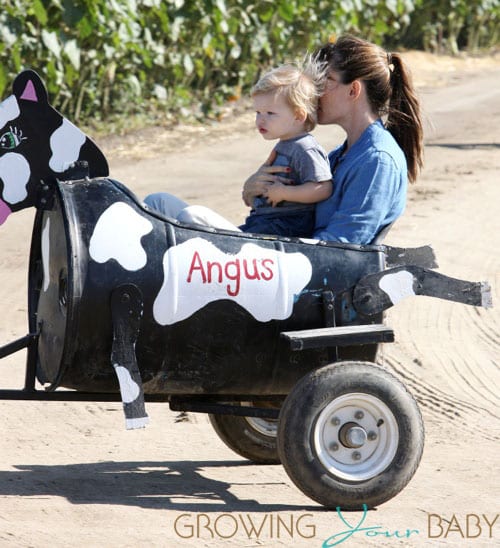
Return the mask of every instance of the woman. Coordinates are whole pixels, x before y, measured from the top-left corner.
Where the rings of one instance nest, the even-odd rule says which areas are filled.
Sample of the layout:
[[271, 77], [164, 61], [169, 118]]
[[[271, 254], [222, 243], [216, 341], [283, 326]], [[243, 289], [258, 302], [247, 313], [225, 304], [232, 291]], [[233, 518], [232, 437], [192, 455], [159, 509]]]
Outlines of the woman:
[[[328, 63], [328, 75], [323, 94], [319, 99], [318, 124], [337, 124], [345, 130], [347, 137], [344, 143], [329, 154], [334, 189], [331, 197], [317, 205], [314, 238], [324, 240], [367, 244], [372, 242], [381, 229], [394, 222], [405, 209], [407, 181], [414, 182], [423, 163], [423, 135], [419, 104], [407, 70], [399, 53], [388, 53], [376, 45], [346, 34], [333, 43], [329, 43], [320, 48], [316, 55], [317, 61]], [[243, 198], [248, 205], [253, 196], [261, 194], [266, 186], [282, 180], [279, 175], [281, 168], [265, 165], [244, 183]], [[385, 126], [381, 117], [386, 117]]]
[[[317, 61], [328, 65], [327, 80], [319, 101], [318, 120], [320, 124], [337, 124], [345, 130], [347, 137], [344, 143], [329, 154], [333, 183], [333, 192], [330, 198], [316, 205], [316, 217], [313, 238], [322, 240], [366, 244], [371, 243], [382, 229], [394, 222], [405, 209], [407, 181], [414, 182], [423, 163], [423, 136], [419, 104], [407, 70], [399, 53], [388, 53], [377, 45], [350, 35], [344, 35], [335, 42], [326, 44], [315, 53]], [[255, 197], [266, 193], [269, 185], [288, 182], [281, 174], [287, 168], [273, 165], [271, 159], [246, 181], [243, 190], [243, 200], [249, 206]], [[229, 228], [218, 223], [220, 217], [203, 208], [200, 215], [191, 217], [191, 221]], [[172, 210], [163, 207], [156, 194], [154, 199], [146, 200], [149, 205], [167, 213]]]

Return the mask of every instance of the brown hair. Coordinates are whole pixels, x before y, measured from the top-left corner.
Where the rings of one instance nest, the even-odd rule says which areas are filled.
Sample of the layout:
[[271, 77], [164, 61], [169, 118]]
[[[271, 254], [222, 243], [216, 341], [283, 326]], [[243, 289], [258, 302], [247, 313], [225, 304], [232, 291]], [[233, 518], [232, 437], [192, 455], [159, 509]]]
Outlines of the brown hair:
[[344, 35], [332, 43], [325, 44], [315, 54], [317, 61], [328, 64], [329, 69], [339, 73], [342, 83], [347, 84], [359, 79], [365, 83], [368, 100], [373, 111], [379, 116], [388, 115], [385, 125], [406, 155], [409, 182], [414, 182], [423, 163], [423, 132], [419, 101], [412, 84], [410, 74], [399, 53], [389, 53], [379, 46], [351, 35]]
[[272, 92], [283, 95], [288, 105], [295, 111], [302, 110], [306, 113], [305, 130], [310, 132], [317, 124], [317, 109], [318, 99], [323, 89], [325, 74], [324, 65], [316, 63], [313, 59], [308, 57], [301, 66], [290, 64], [284, 64], [270, 70], [262, 76], [252, 89], [251, 96]]

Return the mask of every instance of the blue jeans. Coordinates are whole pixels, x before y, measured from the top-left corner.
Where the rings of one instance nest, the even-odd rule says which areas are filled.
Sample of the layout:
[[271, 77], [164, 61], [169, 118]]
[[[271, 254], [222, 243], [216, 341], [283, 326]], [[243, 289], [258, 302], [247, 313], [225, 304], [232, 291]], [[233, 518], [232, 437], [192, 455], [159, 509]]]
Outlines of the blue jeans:
[[315, 215], [314, 208], [310, 210], [304, 210], [293, 213], [285, 213], [281, 211], [274, 213], [258, 215], [259, 214], [252, 214], [247, 217], [244, 224], [239, 227], [243, 232], [248, 232], [260, 234], [278, 235], [288, 237], [296, 237], [311, 238], [313, 234], [315, 221]]

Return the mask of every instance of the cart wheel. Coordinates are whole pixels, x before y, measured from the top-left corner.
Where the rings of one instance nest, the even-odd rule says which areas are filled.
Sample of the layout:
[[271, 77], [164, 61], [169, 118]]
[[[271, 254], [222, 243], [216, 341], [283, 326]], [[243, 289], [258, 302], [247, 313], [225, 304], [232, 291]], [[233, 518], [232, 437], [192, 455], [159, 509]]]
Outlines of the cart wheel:
[[416, 402], [398, 379], [380, 367], [366, 362], [339, 362], [310, 372], [298, 382], [285, 401], [280, 413], [278, 436], [278, 451], [286, 471], [296, 486], [312, 499], [327, 507], [340, 507], [347, 510], [360, 510], [364, 505], [374, 507], [392, 498], [406, 486], [416, 471], [423, 451], [424, 433], [422, 418]]
[[[220, 438], [231, 450], [257, 464], [279, 464], [280, 461], [277, 450], [277, 428], [278, 420], [239, 416], [210, 414], [209, 417], [211, 424]], [[276, 407], [276, 404], [268, 403], [267, 407]], [[243, 401], [240, 405], [253, 405]]]

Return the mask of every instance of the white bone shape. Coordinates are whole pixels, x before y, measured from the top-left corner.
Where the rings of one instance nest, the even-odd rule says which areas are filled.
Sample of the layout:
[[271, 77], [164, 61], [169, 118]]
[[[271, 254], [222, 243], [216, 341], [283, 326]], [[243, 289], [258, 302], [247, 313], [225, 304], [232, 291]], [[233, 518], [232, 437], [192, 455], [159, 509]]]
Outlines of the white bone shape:
[[153, 225], [148, 219], [138, 213], [130, 206], [123, 202], [115, 202], [101, 214], [94, 228], [89, 245], [89, 253], [92, 259], [99, 263], [103, 263], [114, 258], [125, 270], [136, 271], [144, 267], [147, 262], [147, 255], [141, 243], [141, 238], [153, 230]]
[[413, 287], [413, 283], [414, 279], [412, 274], [405, 270], [397, 272], [384, 275], [379, 281], [379, 286], [389, 297], [392, 303], [396, 304], [407, 297], [416, 296]]
[[78, 160], [80, 154], [80, 150], [86, 139], [85, 134], [69, 121], [64, 118], [62, 124], [53, 133], [50, 138], [50, 144], [52, 155], [49, 161], [49, 167], [55, 172], [61, 173], [68, 169], [74, 162]]
[[9, 122], [15, 119], [20, 115], [20, 111], [18, 103], [16, 98], [13, 94], [0, 103], [0, 128], [2, 128]]
[[15, 204], [24, 200], [27, 196], [27, 185], [30, 179], [31, 171], [28, 161], [21, 154], [10, 152], [0, 157], [0, 177], [4, 186], [2, 194], [3, 200], [10, 204]]

